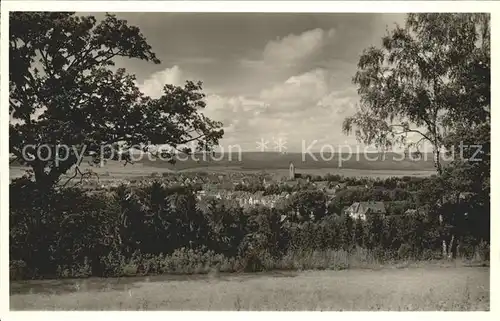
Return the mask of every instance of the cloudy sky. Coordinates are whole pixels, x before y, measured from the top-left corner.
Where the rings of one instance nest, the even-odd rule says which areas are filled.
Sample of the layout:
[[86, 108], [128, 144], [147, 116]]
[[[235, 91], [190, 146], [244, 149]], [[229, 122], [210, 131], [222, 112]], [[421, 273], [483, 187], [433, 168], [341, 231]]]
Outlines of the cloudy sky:
[[[140, 88], [148, 95], [159, 96], [165, 83], [181, 85], [187, 80], [203, 80], [207, 101], [207, 107], [203, 114], [224, 123], [225, 136], [221, 143], [222, 147], [237, 144], [244, 150], [255, 151], [259, 140], [270, 141], [269, 148], [273, 148], [273, 140], [281, 139], [287, 151], [301, 151], [303, 141], [308, 147], [315, 140], [319, 141], [311, 148], [316, 151], [324, 144], [338, 145], [342, 144], [355, 145], [356, 141], [354, 137], [345, 136], [340, 129], [344, 118], [354, 113], [358, 99], [355, 86], [351, 82], [358, 59], [363, 49], [373, 45], [379, 45], [387, 29], [404, 22], [405, 15], [399, 14], [277, 14], [139, 13], [117, 13], [117, 16], [140, 28], [162, 63], [158, 65], [134, 60], [120, 61], [118, 65], [136, 75]], [[93, 14], [98, 18], [104, 14]]]

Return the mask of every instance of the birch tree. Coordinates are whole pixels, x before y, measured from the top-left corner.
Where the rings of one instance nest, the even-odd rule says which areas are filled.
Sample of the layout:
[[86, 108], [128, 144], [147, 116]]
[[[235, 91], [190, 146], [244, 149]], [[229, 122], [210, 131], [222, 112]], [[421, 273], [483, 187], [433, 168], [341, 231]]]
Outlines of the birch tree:
[[[435, 166], [439, 176], [443, 174], [442, 153], [455, 150], [464, 133], [475, 130], [484, 134], [485, 126], [489, 134], [490, 109], [490, 14], [442, 13], [408, 14], [404, 27], [398, 25], [383, 38], [381, 47], [370, 47], [363, 51], [358, 63], [358, 70], [353, 78], [353, 83], [357, 85], [360, 98], [360, 106], [356, 114], [344, 120], [343, 129], [346, 134], [354, 132], [359, 141], [386, 149], [396, 145], [420, 147], [425, 143], [432, 147]], [[448, 256], [451, 248], [443, 237], [443, 255]], [[436, 206], [442, 206], [444, 194]], [[444, 225], [444, 219], [440, 214], [439, 221]], [[412, 133], [413, 139], [408, 139]]]

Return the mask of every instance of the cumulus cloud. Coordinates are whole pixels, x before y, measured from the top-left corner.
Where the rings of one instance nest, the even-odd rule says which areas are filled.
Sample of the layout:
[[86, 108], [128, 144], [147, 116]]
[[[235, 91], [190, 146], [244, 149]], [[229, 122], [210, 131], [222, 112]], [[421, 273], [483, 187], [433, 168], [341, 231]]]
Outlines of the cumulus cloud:
[[335, 90], [334, 78], [329, 71], [322, 69], [316, 69], [299, 75], [294, 76], [268, 90], [264, 90], [261, 94], [261, 99], [269, 105], [267, 119], [259, 121], [266, 129], [278, 126], [281, 130], [289, 133], [290, 148], [300, 149], [301, 142], [319, 140], [336, 144], [342, 144], [347, 141], [351, 144], [355, 142], [352, 137], [346, 137], [341, 130], [343, 121], [345, 117], [354, 113], [356, 104], [358, 99], [354, 88]]
[[209, 95], [205, 98], [207, 105], [204, 111], [209, 114], [220, 113], [225, 113], [229, 112], [236, 113], [253, 113], [264, 110], [266, 107], [262, 101], [249, 99], [243, 96], [239, 96], [227, 97], [219, 95]]
[[258, 116], [266, 107], [265, 103], [261, 101], [249, 99], [242, 96], [227, 97], [219, 95], [208, 95], [206, 98], [207, 107], [203, 110], [203, 114], [212, 119], [223, 123], [224, 129], [227, 134], [248, 131], [248, 125], [250, 120]]
[[221, 143], [222, 145], [237, 144], [244, 150], [255, 150], [256, 144], [261, 138], [269, 140], [271, 147], [274, 139], [286, 139], [288, 151], [301, 151], [302, 140], [308, 144], [316, 140], [321, 142], [334, 144], [355, 143], [354, 138], [345, 136], [341, 130], [342, 121], [347, 116], [354, 113], [357, 98], [355, 89], [337, 91], [333, 90], [331, 73], [322, 69], [316, 69], [308, 72], [292, 76], [268, 89], [262, 91], [258, 97], [253, 99], [243, 96], [226, 97], [219, 95], [208, 95], [207, 100], [207, 106], [204, 113], [212, 119], [224, 122], [225, 136]]
[[353, 88], [341, 91], [333, 91], [324, 96], [318, 101], [317, 106], [330, 111], [338, 115], [346, 116], [346, 114], [355, 112], [358, 100], [355, 89]]
[[264, 61], [274, 64], [283, 64], [289, 66], [294, 65], [314, 56], [330, 42], [335, 36], [335, 29], [325, 30], [318, 28], [316, 29], [306, 31], [298, 35], [294, 34], [290, 34], [282, 38], [268, 42], [264, 49], [263, 56]]
[[141, 91], [145, 94], [154, 98], [160, 97], [163, 93], [163, 89], [164, 85], [168, 84], [177, 85], [175, 86], [183, 85], [185, 81], [184, 75], [181, 69], [176, 65], [174, 66], [154, 73], [143, 81], [142, 83], [138, 83], [137, 85]]
[[285, 111], [292, 112], [297, 109], [308, 107], [312, 104], [316, 104], [316, 102], [328, 93], [329, 81], [326, 71], [322, 69], [316, 69], [300, 75], [290, 77], [285, 82], [275, 85], [269, 89], [265, 89], [260, 93], [260, 98], [268, 103], [270, 112], [274, 112]]
[[[262, 90], [253, 97], [248, 96], [244, 93], [237, 95], [214, 94], [205, 89], [206, 96], [205, 100], [207, 104], [202, 113], [211, 119], [222, 122], [225, 133], [224, 137], [220, 142], [222, 146], [239, 145], [244, 150], [255, 150], [257, 141], [262, 138], [270, 141], [271, 147], [274, 139], [286, 139], [288, 151], [301, 151], [302, 140], [308, 143], [317, 140], [330, 143], [339, 144], [352, 139], [342, 134], [341, 129], [341, 123], [346, 116], [354, 113], [354, 108], [357, 97], [355, 89], [337, 90], [335, 85], [337, 81], [332, 71], [322, 68], [318, 68], [291, 76], [281, 81], [276, 82], [268, 88]], [[162, 94], [162, 89], [165, 84], [183, 85], [187, 74], [178, 66], [174, 66], [151, 75], [138, 85], [144, 93], [156, 98]]]

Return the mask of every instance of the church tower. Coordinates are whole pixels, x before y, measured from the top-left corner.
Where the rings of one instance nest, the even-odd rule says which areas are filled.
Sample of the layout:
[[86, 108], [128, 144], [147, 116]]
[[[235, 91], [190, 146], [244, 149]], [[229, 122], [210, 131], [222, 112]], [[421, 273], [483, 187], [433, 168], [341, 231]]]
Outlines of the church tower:
[[289, 170], [289, 178], [290, 180], [294, 180], [295, 178], [295, 168], [293, 163], [291, 162], [290, 161]]

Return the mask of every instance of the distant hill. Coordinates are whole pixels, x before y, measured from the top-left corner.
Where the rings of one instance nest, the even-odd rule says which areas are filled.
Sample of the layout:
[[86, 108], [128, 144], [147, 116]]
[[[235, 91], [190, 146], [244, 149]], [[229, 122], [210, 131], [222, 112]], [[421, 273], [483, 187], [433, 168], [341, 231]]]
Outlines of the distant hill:
[[[350, 159], [348, 154], [335, 155], [323, 154], [323, 159], [320, 153], [306, 154], [304, 156], [300, 153], [288, 153], [284, 154], [276, 152], [243, 152], [240, 154], [236, 153], [228, 154], [217, 154], [209, 155], [197, 154], [178, 159], [175, 165], [173, 165], [164, 160], [145, 157], [137, 162], [143, 166], [179, 170], [195, 168], [224, 167], [240, 168], [244, 170], [273, 169], [286, 169], [292, 161], [297, 169], [339, 168], [352, 169], [379, 170], [410, 170], [408, 171], [434, 170], [433, 158], [431, 153], [423, 154], [420, 160], [401, 159], [402, 155], [394, 153], [387, 153], [384, 155], [375, 153], [367, 154], [351, 154]], [[16, 167], [20, 166], [18, 162], [13, 162], [10, 167]]]
[[249, 170], [268, 169], [287, 169], [291, 161], [299, 169], [336, 168], [356, 169], [379, 170], [434, 170], [434, 165], [433, 158], [431, 153], [423, 155], [421, 160], [402, 159], [401, 155], [393, 153], [379, 154], [352, 154], [349, 158], [349, 154], [333, 155], [324, 154], [322, 158], [320, 153], [302, 155], [301, 153], [289, 153], [285, 154], [274, 152], [244, 152], [240, 154], [236, 153], [220, 155], [222, 154], [209, 155], [197, 154], [179, 159], [174, 165], [162, 160], [152, 158], [151, 160], [146, 157], [139, 162], [145, 166], [147, 166], [180, 170], [193, 168], [218, 167], [236, 167]]
[[[179, 161], [174, 165], [168, 163], [160, 160], [153, 160], [145, 159], [140, 162], [147, 166], [157, 167], [181, 170], [190, 168], [219, 166], [228, 167], [238, 167], [242, 169], [287, 169], [291, 161], [299, 169], [336, 168], [378, 170], [434, 170], [434, 166], [432, 154], [423, 155], [421, 160], [401, 160], [401, 155], [393, 153], [386, 153], [385, 155], [371, 154], [353, 154], [349, 156], [348, 154], [336, 155], [330, 155], [324, 154], [322, 158], [320, 153], [314, 153], [313, 156], [306, 154], [304, 156], [300, 153], [289, 153], [285, 154], [274, 152], [245, 152], [238, 155], [237, 153], [221, 155], [217, 154], [211, 156], [198, 154], [185, 160]], [[198, 158], [197, 162], [194, 158]]]

